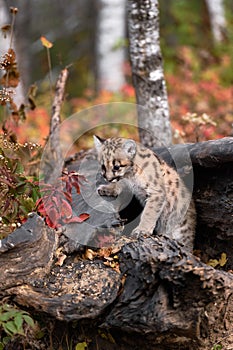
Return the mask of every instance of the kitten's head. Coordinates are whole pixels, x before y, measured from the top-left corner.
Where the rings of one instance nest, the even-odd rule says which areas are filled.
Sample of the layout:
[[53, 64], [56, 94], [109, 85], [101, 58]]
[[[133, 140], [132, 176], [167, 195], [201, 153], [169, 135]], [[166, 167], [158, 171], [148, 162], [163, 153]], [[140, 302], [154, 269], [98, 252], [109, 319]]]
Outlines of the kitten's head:
[[95, 147], [97, 151], [98, 155], [98, 159], [101, 166], [102, 175], [110, 182], [114, 182], [118, 181], [123, 178], [129, 176], [132, 169], [133, 161], [135, 157], [137, 148], [135, 141], [130, 139], [118, 138], [111, 138], [104, 140], [98, 137], [99, 136], [94, 136]]

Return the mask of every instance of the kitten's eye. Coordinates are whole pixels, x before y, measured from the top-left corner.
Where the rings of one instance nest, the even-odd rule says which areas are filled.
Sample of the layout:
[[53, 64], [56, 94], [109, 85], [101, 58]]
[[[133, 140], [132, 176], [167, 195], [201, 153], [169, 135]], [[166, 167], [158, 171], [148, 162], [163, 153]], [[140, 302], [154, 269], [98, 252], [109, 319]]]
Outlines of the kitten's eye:
[[106, 172], [106, 168], [104, 164], [102, 164], [101, 169], [102, 169], [102, 173], [105, 174]]
[[113, 171], [118, 171], [119, 170], [121, 166], [119, 165], [114, 165], [113, 167]]

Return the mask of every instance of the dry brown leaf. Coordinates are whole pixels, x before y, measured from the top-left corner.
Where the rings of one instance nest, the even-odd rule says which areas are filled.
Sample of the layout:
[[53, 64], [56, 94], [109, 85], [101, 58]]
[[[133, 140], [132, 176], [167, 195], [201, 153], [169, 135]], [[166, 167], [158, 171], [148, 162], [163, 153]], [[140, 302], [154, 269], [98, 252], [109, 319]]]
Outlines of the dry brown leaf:
[[58, 259], [55, 264], [55, 265], [60, 266], [62, 266], [64, 262], [67, 257], [67, 255], [63, 254], [61, 254], [58, 258]]

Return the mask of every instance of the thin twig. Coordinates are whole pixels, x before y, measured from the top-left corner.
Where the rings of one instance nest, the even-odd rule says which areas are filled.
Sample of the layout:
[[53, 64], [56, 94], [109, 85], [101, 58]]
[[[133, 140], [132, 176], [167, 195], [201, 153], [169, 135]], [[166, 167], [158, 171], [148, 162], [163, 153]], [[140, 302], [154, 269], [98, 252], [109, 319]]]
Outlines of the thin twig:
[[9, 48], [11, 49], [13, 45], [13, 40], [14, 28], [16, 16], [18, 9], [16, 8], [11, 8], [12, 17], [11, 28], [10, 37], [10, 41]]
[[52, 67], [51, 60], [50, 49], [48, 48], [46, 48], [47, 54], [48, 63], [49, 73], [49, 81], [50, 85], [51, 99], [53, 95], [53, 90], [52, 75]]

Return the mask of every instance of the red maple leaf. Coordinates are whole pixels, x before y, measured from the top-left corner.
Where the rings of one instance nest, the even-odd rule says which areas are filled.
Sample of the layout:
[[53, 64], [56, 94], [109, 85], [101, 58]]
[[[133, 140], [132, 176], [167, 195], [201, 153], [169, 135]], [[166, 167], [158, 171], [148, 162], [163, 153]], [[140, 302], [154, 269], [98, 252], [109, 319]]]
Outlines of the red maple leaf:
[[83, 213], [78, 216], [76, 216], [69, 218], [67, 218], [63, 220], [65, 224], [66, 223], [81, 223], [89, 218], [90, 215], [86, 213]]
[[77, 193], [80, 194], [80, 181], [85, 180], [85, 177], [74, 171], [70, 172], [64, 171], [62, 177], [58, 179], [57, 183], [53, 184], [46, 184], [40, 183], [42, 190], [42, 197], [38, 200], [36, 204], [38, 213], [45, 218], [47, 225], [53, 228], [59, 228], [62, 224], [74, 222], [81, 223], [89, 218], [89, 214], [85, 213], [81, 214], [78, 216], [73, 216], [72, 205], [71, 207], [72, 200], [72, 196], [71, 192], [73, 187], [75, 188]]

